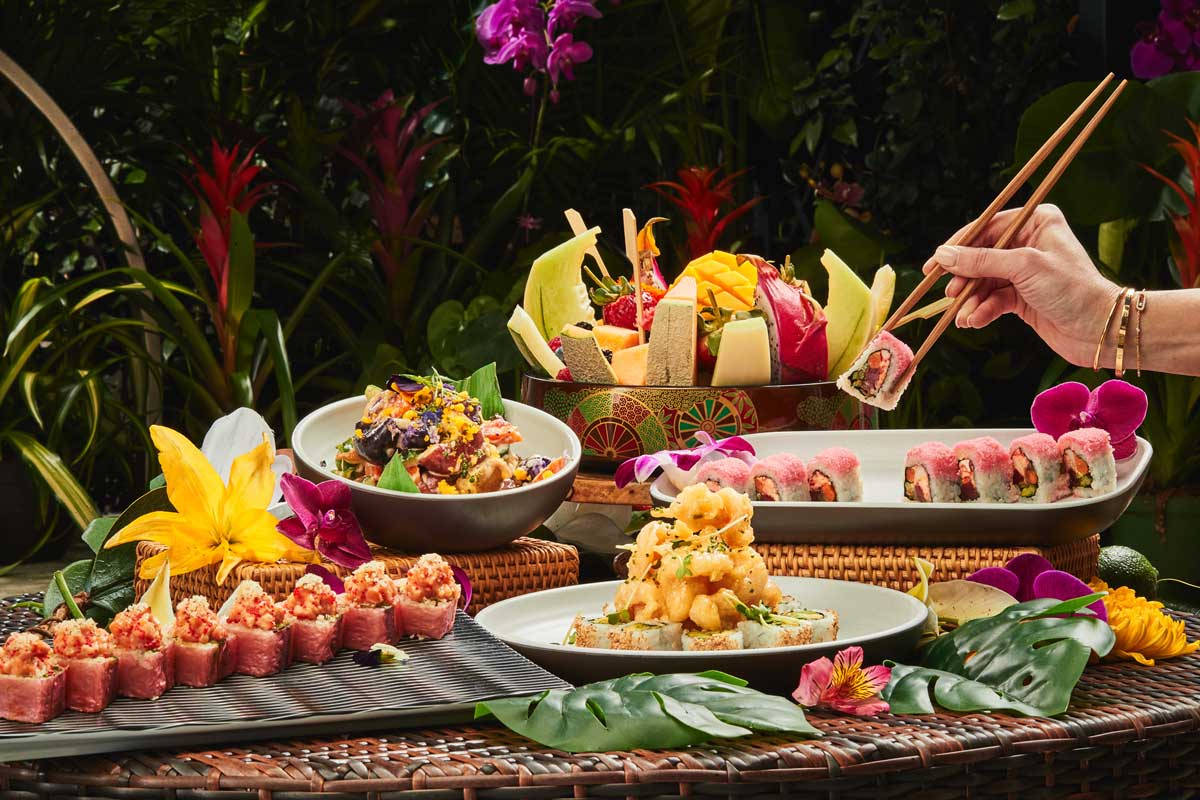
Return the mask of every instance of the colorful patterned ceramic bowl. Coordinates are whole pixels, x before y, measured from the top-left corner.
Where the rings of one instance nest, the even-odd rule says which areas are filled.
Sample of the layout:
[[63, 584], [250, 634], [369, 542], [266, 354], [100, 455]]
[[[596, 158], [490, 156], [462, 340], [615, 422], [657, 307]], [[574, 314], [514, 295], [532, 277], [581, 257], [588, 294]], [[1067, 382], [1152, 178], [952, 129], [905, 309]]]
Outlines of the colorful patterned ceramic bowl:
[[716, 438], [759, 432], [875, 428], [876, 410], [863, 405], [839, 390], [833, 382], [741, 387], [697, 387], [617, 386], [559, 381], [523, 375], [521, 400], [565, 422], [582, 441], [584, 469], [611, 470], [628, 458], [665, 449], [692, 447], [698, 444], [696, 433], [703, 430]]

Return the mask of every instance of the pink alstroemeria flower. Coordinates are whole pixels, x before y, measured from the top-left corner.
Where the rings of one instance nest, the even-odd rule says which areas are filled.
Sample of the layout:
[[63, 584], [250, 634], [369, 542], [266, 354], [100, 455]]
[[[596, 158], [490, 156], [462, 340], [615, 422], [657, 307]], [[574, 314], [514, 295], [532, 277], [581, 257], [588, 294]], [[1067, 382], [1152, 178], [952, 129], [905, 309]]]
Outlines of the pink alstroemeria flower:
[[335, 564], [352, 569], [371, 560], [371, 552], [365, 540], [359, 523], [351, 508], [351, 493], [348, 485], [336, 479], [316, 484], [291, 473], [281, 476], [282, 494], [296, 516], [278, 522], [277, 530], [297, 545], [316, 552]]
[[[968, 575], [968, 580], [998, 588], [1013, 596], [1021, 603], [1035, 599], [1050, 598], [1064, 601], [1092, 594], [1094, 590], [1074, 575], [1054, 568], [1050, 561], [1035, 553], [1022, 553], [1007, 562], [1004, 567], [987, 567]], [[1086, 607], [1102, 620], [1107, 621], [1107, 614], [1103, 602], [1099, 600]]]
[[1034, 399], [1031, 409], [1031, 419], [1037, 430], [1057, 438], [1069, 431], [1087, 427], [1101, 428], [1109, 433], [1116, 459], [1129, 458], [1136, 450], [1135, 432], [1145, 418], [1148, 406], [1147, 396], [1143, 390], [1124, 381], [1115, 379], [1107, 381], [1091, 392], [1083, 383], [1065, 382], [1042, 392]]
[[802, 667], [798, 688], [791, 695], [800, 705], [810, 708], [821, 706], [856, 716], [869, 716], [887, 712], [890, 705], [879, 696], [890, 680], [892, 669], [881, 665], [863, 667], [863, 652], [860, 647], [852, 646], [839, 651], [832, 662], [825, 656]]

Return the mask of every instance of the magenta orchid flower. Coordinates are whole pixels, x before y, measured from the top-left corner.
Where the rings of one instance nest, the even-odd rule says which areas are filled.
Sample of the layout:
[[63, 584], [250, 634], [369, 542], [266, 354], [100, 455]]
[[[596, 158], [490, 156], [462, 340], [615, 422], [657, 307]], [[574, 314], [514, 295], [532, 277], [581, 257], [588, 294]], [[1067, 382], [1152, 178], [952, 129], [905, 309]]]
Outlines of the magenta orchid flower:
[[792, 695], [796, 702], [808, 708], [822, 707], [857, 716], [870, 716], [888, 712], [890, 705], [879, 696], [890, 680], [891, 669], [882, 665], [863, 667], [863, 652], [860, 647], [852, 646], [839, 651], [832, 662], [825, 656], [802, 667], [799, 684]]
[[1101, 428], [1109, 433], [1116, 459], [1129, 458], [1137, 450], [1135, 432], [1145, 418], [1148, 407], [1147, 395], [1143, 390], [1122, 380], [1108, 380], [1091, 392], [1083, 383], [1065, 382], [1042, 392], [1034, 399], [1031, 409], [1031, 419], [1037, 430], [1057, 438], [1069, 431], [1087, 427]]
[[338, 595], [343, 594], [345, 590], [344, 582], [340, 577], [324, 566], [317, 564], [310, 564], [306, 567], [305, 574], [312, 574], [318, 577]]
[[[1000, 589], [1015, 597], [1020, 603], [1035, 599], [1050, 598], [1064, 601], [1092, 594], [1094, 590], [1074, 575], [1054, 568], [1050, 561], [1035, 553], [1022, 553], [1007, 562], [1004, 567], [988, 567], [977, 571], [968, 576], [968, 580]], [[1103, 602], [1099, 600], [1087, 607], [1101, 620], [1107, 621], [1107, 614]]]
[[552, 36], [561, 32], [573, 30], [580, 19], [584, 17], [598, 19], [602, 17], [601, 12], [595, 7], [594, 0], [556, 0], [548, 15], [547, 26], [549, 32]]
[[365, 540], [359, 523], [351, 508], [351, 494], [349, 486], [342, 481], [331, 480], [315, 484], [292, 473], [281, 476], [281, 486], [284, 497], [296, 516], [278, 522], [277, 530], [300, 547], [315, 551], [334, 564], [352, 569], [372, 559], [371, 551]]
[[564, 33], [556, 37], [548, 57], [547, 67], [552, 83], [557, 84], [561, 74], [569, 80], [574, 80], [574, 65], [588, 61], [593, 56], [593, 50], [589, 45], [583, 42], [576, 42], [572, 34]]
[[619, 489], [634, 481], [645, 482], [660, 468], [666, 472], [678, 489], [687, 486], [687, 475], [703, 461], [727, 457], [738, 457], [752, 464], [755, 451], [752, 445], [740, 435], [715, 441], [708, 432], [698, 431], [695, 437], [703, 443], [692, 449], [666, 450], [629, 459], [622, 463], [615, 472], [614, 481]]

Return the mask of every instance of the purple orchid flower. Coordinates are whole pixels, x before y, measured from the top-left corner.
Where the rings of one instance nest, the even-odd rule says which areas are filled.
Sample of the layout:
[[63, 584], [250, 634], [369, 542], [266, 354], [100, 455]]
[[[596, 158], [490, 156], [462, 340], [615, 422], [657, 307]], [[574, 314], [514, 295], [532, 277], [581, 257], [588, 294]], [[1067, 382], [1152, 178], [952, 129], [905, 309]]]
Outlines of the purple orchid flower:
[[673, 483], [680, 488], [687, 475], [703, 461], [727, 457], [739, 457], [751, 464], [756, 452], [752, 445], [739, 435], [715, 441], [707, 432], [699, 431], [696, 436], [703, 444], [692, 449], [666, 450], [629, 459], [622, 463], [615, 472], [614, 480], [619, 489], [635, 481], [644, 482], [661, 468], [671, 476]]
[[576, 42], [572, 34], [564, 33], [557, 36], [549, 53], [547, 67], [552, 83], [557, 84], [561, 75], [570, 80], [574, 80], [573, 68], [575, 64], [586, 62], [593, 56], [593, 49], [584, 42]]
[[281, 488], [285, 499], [296, 516], [278, 522], [277, 530], [299, 546], [316, 552], [333, 563], [352, 569], [372, 559], [371, 552], [365, 540], [359, 523], [351, 509], [351, 494], [349, 486], [337, 479], [315, 484], [292, 473], [281, 476]]
[[496, 54], [494, 63], [513, 62], [513, 68], [518, 71], [523, 71], [531, 67], [539, 71], [545, 71], [550, 53], [544, 31], [527, 29], [516, 32], [500, 49]]
[[1194, 0], [1162, 0], [1161, 9], [1156, 21], [1140, 23], [1136, 29], [1138, 40], [1131, 49], [1130, 56], [1132, 70], [1138, 78], [1151, 79], [1179, 70], [1193, 70], [1200, 66], [1200, 5]]
[[473, 595], [473, 586], [467, 573], [459, 567], [451, 565], [451, 571], [457, 584], [459, 584], [461, 591], [460, 598], [461, 606], [464, 610], [469, 608]]
[[1065, 382], [1040, 393], [1033, 402], [1031, 409], [1031, 419], [1037, 430], [1057, 438], [1069, 431], [1087, 427], [1101, 428], [1109, 433], [1116, 459], [1128, 458], [1134, 454], [1137, 447], [1135, 433], [1145, 418], [1148, 406], [1147, 396], [1143, 390], [1124, 381], [1110, 379], [1091, 392], [1083, 383]]
[[305, 574], [313, 574], [320, 578], [325, 584], [331, 588], [334, 593], [339, 595], [344, 593], [345, 589], [343, 580], [329, 569], [321, 565], [315, 564], [310, 564], [306, 567]]
[[[1023, 553], [1008, 561], [1004, 567], [990, 567], [979, 570], [968, 576], [968, 580], [992, 586], [1008, 593], [1021, 602], [1044, 598], [1051, 598], [1063, 601], [1092, 594], [1094, 590], [1074, 575], [1054, 568], [1050, 561], [1035, 553]], [[1107, 613], [1102, 601], [1098, 600], [1086, 607], [1100, 619], [1107, 622]]]
[[580, 19], [584, 17], [595, 19], [601, 18], [603, 14], [594, 6], [594, 0], [557, 0], [549, 13], [547, 27], [551, 36], [573, 30]]

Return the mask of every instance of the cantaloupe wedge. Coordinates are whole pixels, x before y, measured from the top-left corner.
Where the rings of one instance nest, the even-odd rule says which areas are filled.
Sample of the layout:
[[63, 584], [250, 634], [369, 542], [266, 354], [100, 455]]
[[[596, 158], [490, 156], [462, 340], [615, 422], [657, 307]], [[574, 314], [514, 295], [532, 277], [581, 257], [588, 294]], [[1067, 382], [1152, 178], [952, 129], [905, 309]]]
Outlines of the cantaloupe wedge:
[[827, 271], [829, 291], [825, 311], [828, 321], [826, 333], [829, 350], [829, 375], [834, 376], [842, 374], [853, 362], [864, 348], [872, 333], [873, 307], [871, 291], [849, 266], [831, 250], [825, 249], [820, 261]]
[[617, 382], [622, 385], [637, 386], [646, 384], [649, 344], [644, 344], [613, 352], [612, 368], [617, 378]]
[[523, 306], [546, 341], [558, 335], [564, 325], [593, 320], [594, 314], [582, 275], [582, 265], [585, 253], [596, 244], [599, 227], [594, 227], [555, 247], [536, 258], [531, 266], [524, 293]]
[[637, 346], [639, 342], [639, 336], [636, 330], [610, 325], [596, 325], [593, 330], [596, 341], [602, 349], [614, 352]]

